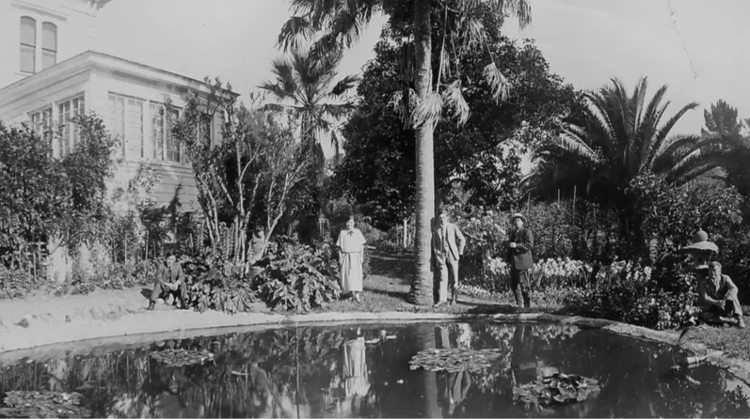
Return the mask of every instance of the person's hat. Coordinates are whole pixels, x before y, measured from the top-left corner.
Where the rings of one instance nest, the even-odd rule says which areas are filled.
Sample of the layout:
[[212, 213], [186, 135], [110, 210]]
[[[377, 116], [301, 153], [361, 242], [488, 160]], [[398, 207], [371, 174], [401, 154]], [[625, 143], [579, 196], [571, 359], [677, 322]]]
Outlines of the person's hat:
[[527, 222], [526, 218], [523, 214], [519, 213], [512, 214], [511, 221], [513, 221], [517, 218], [519, 218], [525, 223]]
[[693, 243], [689, 245], [682, 247], [681, 250], [686, 253], [707, 253], [709, 252], [718, 253], [719, 250], [716, 244], [708, 240], [708, 234], [700, 228], [693, 236]]

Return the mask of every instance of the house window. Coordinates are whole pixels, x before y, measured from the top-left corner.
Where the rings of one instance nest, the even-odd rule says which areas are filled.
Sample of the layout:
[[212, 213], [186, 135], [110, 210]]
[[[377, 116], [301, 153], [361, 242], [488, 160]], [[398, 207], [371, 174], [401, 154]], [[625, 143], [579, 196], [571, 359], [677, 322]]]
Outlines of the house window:
[[36, 20], [25, 16], [21, 17], [20, 26], [20, 71], [26, 73], [34, 73], [36, 69]]
[[174, 137], [172, 130], [176, 122], [179, 118], [179, 114], [178, 111], [173, 109], [170, 115], [166, 119], [165, 123], [166, 127], [166, 141], [167, 161], [176, 162], [184, 162], [182, 150], [182, 147], [177, 138]]
[[32, 128], [36, 133], [40, 135], [45, 139], [50, 140], [52, 132], [52, 108], [51, 106], [44, 109], [38, 111], [31, 114], [31, 118]]
[[125, 144], [124, 140], [125, 130], [125, 98], [109, 94], [109, 106], [110, 116], [108, 125], [112, 134], [117, 140], [121, 142], [122, 154], [125, 155]]
[[55, 24], [48, 22], [44, 22], [42, 26], [42, 70], [50, 67], [56, 64], [57, 50], [57, 27]]
[[150, 138], [150, 142], [153, 152], [153, 158], [156, 160], [185, 163], [184, 153], [181, 145], [177, 139], [173, 137], [172, 130], [175, 123], [179, 118], [179, 110], [175, 109], [168, 112], [166, 107], [157, 103], [150, 103], [150, 119], [151, 123]]
[[61, 131], [60, 142], [60, 156], [65, 157], [73, 151], [75, 146], [80, 140], [80, 133], [76, 123], [71, 120], [78, 115], [83, 115], [85, 111], [84, 96], [82, 95], [58, 104], [58, 123]]
[[146, 156], [144, 138], [145, 118], [144, 120], [145, 101], [134, 98], [129, 98], [114, 94], [109, 94], [110, 114], [110, 128], [113, 134], [117, 136], [122, 143], [122, 151], [124, 156], [128, 158], [142, 158]]

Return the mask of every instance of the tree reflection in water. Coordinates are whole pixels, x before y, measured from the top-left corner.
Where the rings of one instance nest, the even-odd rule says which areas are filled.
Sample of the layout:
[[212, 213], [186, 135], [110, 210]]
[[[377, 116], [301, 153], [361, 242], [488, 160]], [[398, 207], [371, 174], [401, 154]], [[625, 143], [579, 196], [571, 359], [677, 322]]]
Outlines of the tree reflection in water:
[[[97, 417], [374, 417], [532, 417], [687, 416], [749, 417], [747, 398], [721, 370], [704, 365], [690, 371], [693, 381], [665, 374], [673, 362], [670, 346], [637, 341], [596, 330], [583, 330], [567, 325], [478, 323], [425, 324], [283, 329], [154, 343], [146, 347], [64, 358], [19, 362], [1, 369], [0, 392], [19, 390], [78, 391], [84, 395], [83, 404]], [[556, 371], [598, 379], [603, 388], [598, 396], [579, 404], [551, 407], [513, 405], [512, 388]], [[500, 348], [504, 351], [486, 370], [451, 373], [409, 369], [409, 359], [422, 349], [459, 347], [475, 349]], [[156, 362], [149, 353], [168, 349], [207, 350], [215, 354], [214, 363], [175, 367]]]

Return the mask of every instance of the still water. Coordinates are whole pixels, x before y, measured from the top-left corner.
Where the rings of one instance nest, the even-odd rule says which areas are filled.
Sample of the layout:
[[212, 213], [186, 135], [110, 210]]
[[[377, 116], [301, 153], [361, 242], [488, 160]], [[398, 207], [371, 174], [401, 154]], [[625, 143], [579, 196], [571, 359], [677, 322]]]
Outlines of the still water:
[[[626, 338], [605, 331], [584, 329], [566, 325], [478, 322], [456, 323], [381, 324], [287, 328], [177, 340], [159, 341], [143, 347], [89, 356], [78, 355], [43, 361], [24, 360], [1, 368], [0, 393], [16, 390], [76, 391], [84, 395], [81, 403], [96, 417], [749, 417], [750, 409], [738, 381], [721, 369], [705, 366], [692, 369], [689, 378], [667, 374], [679, 353], [671, 346]], [[598, 395], [578, 404], [550, 407], [514, 404], [512, 387], [535, 381], [552, 372], [580, 375], [598, 380], [602, 388]], [[502, 355], [482, 371], [434, 372], [409, 369], [409, 360], [419, 351], [430, 348], [502, 348]], [[178, 367], [163, 365], [150, 353], [178, 348], [211, 351], [213, 360], [201, 365]]]

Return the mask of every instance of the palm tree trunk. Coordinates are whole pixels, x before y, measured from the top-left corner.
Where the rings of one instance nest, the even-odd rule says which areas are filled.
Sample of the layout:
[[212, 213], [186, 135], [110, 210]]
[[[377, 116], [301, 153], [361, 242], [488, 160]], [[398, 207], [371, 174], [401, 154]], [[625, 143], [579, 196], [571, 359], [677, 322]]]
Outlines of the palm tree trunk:
[[[429, 305], [433, 303], [433, 286], [430, 265], [431, 220], [434, 213], [434, 199], [435, 195], [434, 184], [433, 124], [428, 122], [420, 125], [416, 130], [416, 194], [415, 271], [410, 292], [410, 302], [419, 305]], [[432, 75], [431, 70], [431, 38], [430, 5], [428, 0], [415, 0], [415, 66], [417, 70], [416, 85], [416, 92], [420, 100], [425, 100], [430, 92]]]

